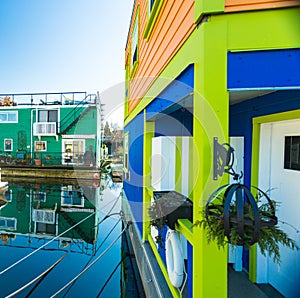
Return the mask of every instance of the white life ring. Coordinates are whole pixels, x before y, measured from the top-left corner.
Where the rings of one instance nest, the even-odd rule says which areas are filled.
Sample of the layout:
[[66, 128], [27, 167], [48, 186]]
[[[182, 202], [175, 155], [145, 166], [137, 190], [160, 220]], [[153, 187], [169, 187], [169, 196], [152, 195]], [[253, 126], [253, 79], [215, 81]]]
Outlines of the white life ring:
[[170, 281], [173, 286], [178, 288], [182, 285], [184, 276], [184, 261], [181, 243], [177, 231], [169, 229], [167, 233], [166, 238], [166, 242], [165, 246], [166, 250], [166, 261], [167, 269]]

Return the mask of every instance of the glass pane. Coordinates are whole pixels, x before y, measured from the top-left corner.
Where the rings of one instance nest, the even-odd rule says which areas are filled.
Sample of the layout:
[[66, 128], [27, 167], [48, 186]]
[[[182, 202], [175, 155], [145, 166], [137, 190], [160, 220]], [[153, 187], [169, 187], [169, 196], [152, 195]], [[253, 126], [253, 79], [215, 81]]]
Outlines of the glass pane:
[[48, 111], [44, 110], [40, 110], [42, 111], [38, 111], [38, 122], [47, 122], [48, 118]]
[[7, 227], [10, 228], [14, 228], [15, 226], [15, 220], [7, 220]]
[[0, 227], [5, 228], [6, 226], [5, 220], [1, 219], [0, 220]]
[[300, 170], [300, 136], [288, 136], [286, 137], [285, 138], [284, 159], [284, 169]]
[[7, 120], [7, 113], [0, 113], [0, 122], [8, 121]]
[[50, 110], [49, 113], [49, 118], [48, 122], [57, 122], [58, 120], [58, 111], [56, 110]]
[[16, 122], [17, 120], [17, 114], [15, 113], [9, 113], [8, 116], [8, 121]]

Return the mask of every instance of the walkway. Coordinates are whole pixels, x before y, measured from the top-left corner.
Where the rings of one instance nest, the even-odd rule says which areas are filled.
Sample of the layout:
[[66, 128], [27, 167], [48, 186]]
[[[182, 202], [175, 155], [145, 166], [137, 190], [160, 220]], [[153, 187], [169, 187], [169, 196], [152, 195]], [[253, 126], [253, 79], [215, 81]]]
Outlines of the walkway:
[[244, 272], [235, 272], [229, 264], [228, 269], [228, 298], [241, 298], [239, 297], [247, 298], [266, 298], [270, 297], [275, 298], [283, 298], [283, 296], [268, 284], [254, 284], [250, 282], [246, 273]]

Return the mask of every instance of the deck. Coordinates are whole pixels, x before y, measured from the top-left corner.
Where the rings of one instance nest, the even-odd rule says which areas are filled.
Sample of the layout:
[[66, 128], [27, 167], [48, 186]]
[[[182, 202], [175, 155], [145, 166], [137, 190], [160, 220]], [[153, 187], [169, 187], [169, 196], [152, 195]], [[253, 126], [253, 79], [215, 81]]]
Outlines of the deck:
[[0, 165], [0, 171], [2, 180], [6, 180], [9, 178], [21, 178], [32, 179], [36, 178], [67, 179], [83, 179], [92, 180], [99, 179], [100, 170], [96, 167], [78, 166], [70, 166], [50, 165], [46, 166], [24, 165]]

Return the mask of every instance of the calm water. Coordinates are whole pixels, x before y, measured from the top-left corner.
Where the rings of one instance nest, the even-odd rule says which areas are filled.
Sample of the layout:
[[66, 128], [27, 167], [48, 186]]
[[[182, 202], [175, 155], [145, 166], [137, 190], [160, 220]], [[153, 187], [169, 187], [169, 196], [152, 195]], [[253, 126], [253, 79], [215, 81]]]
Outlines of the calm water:
[[[100, 186], [85, 182], [58, 182], [48, 183], [37, 181], [31, 182], [9, 182], [7, 189], [1, 189], [0, 200], [8, 202], [0, 210], [0, 232], [1, 236], [0, 251], [0, 297], [8, 297], [11, 293], [15, 297], [74, 297], [121, 297], [121, 238], [118, 238], [122, 230], [119, 212], [121, 207], [121, 184], [115, 184], [110, 181], [102, 181]], [[15, 292], [24, 286], [23, 290], [18, 293]], [[113, 214], [104, 220], [106, 214]]]

